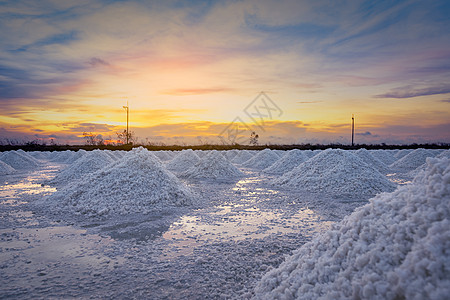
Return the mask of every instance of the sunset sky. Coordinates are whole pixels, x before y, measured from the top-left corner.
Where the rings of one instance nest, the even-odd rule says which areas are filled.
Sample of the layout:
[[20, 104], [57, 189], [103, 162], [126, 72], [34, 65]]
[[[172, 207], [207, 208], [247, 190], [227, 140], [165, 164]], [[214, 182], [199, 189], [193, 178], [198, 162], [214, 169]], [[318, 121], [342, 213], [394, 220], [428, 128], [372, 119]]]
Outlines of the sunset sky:
[[[127, 126], [124, 107], [128, 100], [130, 109], [130, 127], [142, 141], [170, 144], [220, 143], [219, 135], [236, 125], [259, 134], [261, 143], [350, 143], [351, 115], [355, 114], [357, 143], [409, 143], [450, 142], [450, 1], [153, 1], [57, 1], [0, 1], [0, 142], [7, 139], [48, 141], [52, 138], [58, 143], [83, 144], [83, 131], [113, 138]], [[261, 106], [259, 95], [278, 108], [270, 112]], [[261, 118], [250, 118], [255, 105], [261, 109]]]

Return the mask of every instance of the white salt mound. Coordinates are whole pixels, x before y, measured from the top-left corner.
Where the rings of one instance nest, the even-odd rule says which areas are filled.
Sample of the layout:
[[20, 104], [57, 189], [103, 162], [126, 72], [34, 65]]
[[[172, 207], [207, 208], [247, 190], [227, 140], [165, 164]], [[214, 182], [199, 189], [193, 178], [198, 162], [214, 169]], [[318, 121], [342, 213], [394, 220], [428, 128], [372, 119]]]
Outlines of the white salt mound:
[[152, 153], [160, 160], [163, 161], [168, 161], [172, 159], [173, 158], [172, 155], [171, 155], [166, 151], [156, 151]]
[[387, 174], [389, 171], [389, 167], [384, 163], [372, 155], [371, 152], [366, 149], [362, 148], [354, 152], [355, 156], [356, 155], [369, 165], [375, 167], [379, 172], [383, 174]]
[[219, 152], [215, 150], [213, 150], [192, 167], [191, 167], [180, 176], [195, 179], [201, 179], [224, 180], [239, 177], [245, 175], [239, 170], [230, 162]]
[[73, 156], [75, 152], [68, 150], [63, 151], [51, 152], [53, 153], [53, 157], [51, 160], [51, 161], [59, 163], [71, 163], [73, 159]]
[[74, 181], [84, 177], [88, 174], [92, 173], [105, 167], [109, 165], [114, 162], [110, 155], [101, 150], [95, 150], [88, 152], [55, 176], [55, 177], [44, 183], [55, 185], [63, 185], [72, 183]]
[[116, 214], [147, 213], [153, 210], [170, 207], [183, 206], [192, 204], [194, 198], [190, 190], [171, 173], [167, 171], [159, 160], [147, 150], [142, 148], [132, 150], [120, 160], [103, 169], [85, 176], [83, 180], [77, 181], [48, 197], [47, 201], [55, 205], [69, 208], [78, 213], [91, 215]]
[[348, 151], [337, 149], [328, 149], [323, 151], [274, 181], [275, 184], [294, 188], [302, 189], [311, 192], [318, 192], [330, 194], [337, 196], [355, 197], [372, 196], [380, 192], [393, 191], [397, 186], [391, 182], [376, 169], [366, 163], [357, 156]]
[[36, 159], [41, 160], [49, 160], [51, 157], [51, 152], [45, 151], [31, 151], [33, 152], [28, 152], [29, 155]]
[[440, 154], [435, 157], [439, 158], [450, 158], [450, 150], [446, 150], [440, 153]]
[[379, 195], [370, 200], [369, 204], [359, 208], [352, 214], [339, 223], [335, 224], [331, 230], [317, 237], [297, 250], [277, 268], [267, 273], [255, 288], [255, 299], [448, 299], [450, 289], [450, 159], [427, 159], [427, 168], [411, 184], [399, 187], [394, 193]]
[[292, 149], [294, 150], [287, 151], [287, 153], [281, 158], [273, 164], [267, 168], [263, 170], [266, 173], [279, 174], [283, 174], [290, 171], [305, 161], [309, 159], [309, 157], [305, 155], [303, 151], [296, 149]]
[[16, 173], [16, 170], [12, 167], [6, 163], [0, 160], [0, 176], [3, 175], [10, 175]]
[[413, 151], [412, 149], [404, 149], [397, 151], [397, 152], [394, 156], [397, 160], [400, 159]]
[[4, 162], [12, 167], [17, 170], [23, 170], [32, 169], [37, 167], [40, 165], [38, 161], [34, 158], [26, 153], [22, 151], [7, 151], [0, 154], [0, 160]]
[[391, 169], [402, 173], [406, 173], [415, 169], [425, 163], [427, 157], [434, 157], [438, 154], [432, 150], [419, 148], [409, 153], [390, 165]]
[[246, 161], [243, 165], [245, 167], [259, 169], [263, 169], [267, 168], [273, 164], [280, 159], [280, 157], [270, 149], [265, 149], [261, 151], [260, 151], [254, 156], [250, 159]]
[[253, 158], [253, 154], [246, 150], [239, 150], [235, 157], [232, 159], [232, 163], [237, 164], [242, 164], [249, 160], [249, 159]]
[[166, 168], [172, 171], [180, 172], [184, 172], [185, 171], [200, 161], [200, 158], [194, 152], [192, 149], [186, 149], [188, 150], [183, 150], [177, 154], [176, 155], [175, 157], [166, 164]]
[[369, 151], [372, 155], [372, 156], [376, 158], [382, 162], [387, 166], [395, 162], [397, 159], [394, 157], [395, 151], [389, 150], [371, 150]]
[[228, 160], [232, 161], [236, 156], [239, 152], [239, 150], [233, 149], [234, 150], [229, 150], [225, 151], [224, 155]]
[[72, 154], [72, 156], [65, 161], [63, 162], [69, 164], [73, 163], [80, 158], [89, 153], [85, 150], [84, 149], [80, 149]]

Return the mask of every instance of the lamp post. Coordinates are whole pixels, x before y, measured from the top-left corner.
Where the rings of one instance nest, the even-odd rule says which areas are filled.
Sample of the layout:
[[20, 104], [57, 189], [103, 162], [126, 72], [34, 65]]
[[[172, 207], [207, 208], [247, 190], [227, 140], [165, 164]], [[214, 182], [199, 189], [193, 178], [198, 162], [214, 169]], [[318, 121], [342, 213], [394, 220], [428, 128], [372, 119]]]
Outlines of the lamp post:
[[127, 100], [127, 105], [122, 107], [125, 109], [126, 109], [127, 116], [127, 120], [126, 137], [126, 143], [128, 146], [129, 142], [129, 109], [128, 102]]
[[352, 142], [352, 148], [354, 145], [354, 116], [352, 113], [352, 140], [351, 144]]

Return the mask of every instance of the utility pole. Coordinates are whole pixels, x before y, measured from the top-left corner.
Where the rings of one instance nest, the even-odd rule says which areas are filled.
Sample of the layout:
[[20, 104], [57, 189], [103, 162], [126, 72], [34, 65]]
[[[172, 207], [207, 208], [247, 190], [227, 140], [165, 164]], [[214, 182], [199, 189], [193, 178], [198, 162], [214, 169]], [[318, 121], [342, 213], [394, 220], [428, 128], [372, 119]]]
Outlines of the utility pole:
[[351, 142], [353, 148], [354, 145], [354, 116], [352, 113], [352, 137]]
[[127, 116], [127, 120], [126, 137], [126, 143], [128, 146], [129, 142], [129, 109], [128, 102], [127, 100], [127, 105], [122, 107], [125, 109], [126, 109]]

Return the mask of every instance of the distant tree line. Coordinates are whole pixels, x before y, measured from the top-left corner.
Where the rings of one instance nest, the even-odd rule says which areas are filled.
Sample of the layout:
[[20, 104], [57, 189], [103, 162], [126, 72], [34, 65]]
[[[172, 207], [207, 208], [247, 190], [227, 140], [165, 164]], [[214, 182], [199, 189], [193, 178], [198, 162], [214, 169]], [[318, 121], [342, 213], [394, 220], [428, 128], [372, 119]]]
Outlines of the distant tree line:
[[60, 145], [53, 142], [49, 144], [37, 141], [34, 141], [22, 143], [8, 140], [0, 140], [0, 151], [8, 151], [21, 149], [25, 151], [62, 151], [69, 150], [76, 151], [80, 149], [89, 150], [99, 149], [103, 150], [107, 149], [112, 150], [130, 150], [134, 147], [141, 146], [151, 151], [166, 150], [172, 150], [174, 151], [187, 149], [200, 150], [262, 150], [268, 148], [274, 150], [290, 150], [294, 149], [307, 150], [322, 150], [330, 148], [335, 148], [351, 150], [364, 148], [369, 150], [376, 149], [415, 149], [419, 148], [434, 149], [450, 149], [450, 143], [436, 143], [418, 144], [416, 143], [404, 145], [369, 144], [345, 145], [336, 143], [326, 144], [293, 144], [289, 145], [271, 144], [264, 144], [242, 145], [236, 144], [232, 145], [216, 144], [188, 145], [170, 145], [145, 143], [113, 144], [106, 144], [96, 137], [92, 137], [88, 135], [87, 140], [85, 145]]

